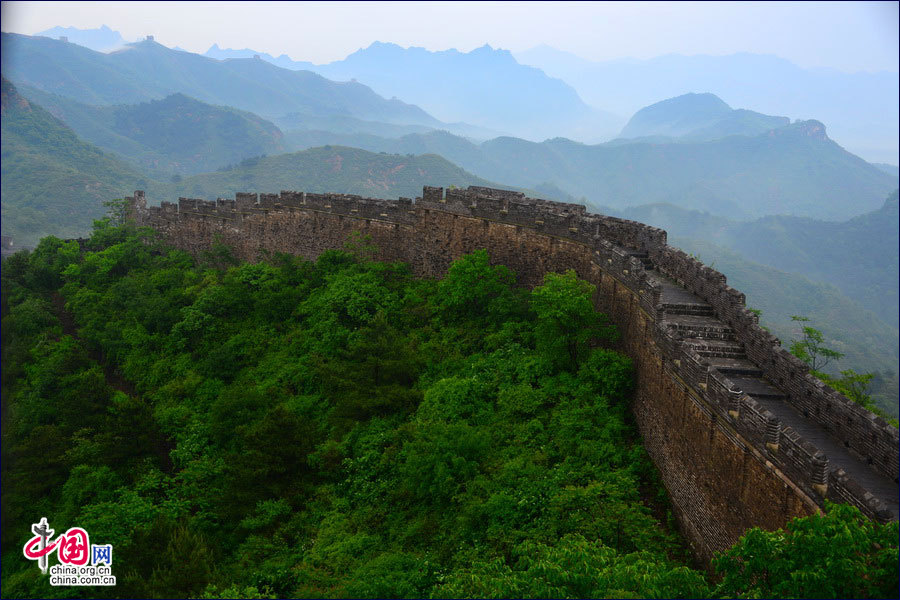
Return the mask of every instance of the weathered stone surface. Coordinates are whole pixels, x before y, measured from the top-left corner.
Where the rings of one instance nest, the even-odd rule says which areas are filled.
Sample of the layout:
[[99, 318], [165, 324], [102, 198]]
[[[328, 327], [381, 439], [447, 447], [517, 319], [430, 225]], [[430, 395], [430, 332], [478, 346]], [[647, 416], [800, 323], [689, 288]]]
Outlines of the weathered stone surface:
[[852, 503], [879, 520], [898, 519], [898, 430], [808, 375], [808, 367], [781, 348], [778, 340], [758, 326], [758, 317], [744, 306], [744, 294], [727, 286], [726, 277], [666, 243], [666, 232], [636, 222], [586, 213], [583, 206], [527, 198], [519, 193], [486, 188], [452, 189], [425, 187], [422, 199], [389, 201], [337, 194], [314, 194], [284, 191], [279, 195], [237, 194], [235, 200], [206, 201], [189, 199], [148, 208], [142, 191], [130, 199], [131, 214], [139, 224], [153, 227], [175, 246], [197, 255], [219, 236], [241, 259], [257, 260], [267, 252], [285, 252], [313, 259], [327, 249], [340, 248], [355, 231], [371, 235], [380, 259], [407, 261], [419, 276], [442, 277], [453, 259], [477, 249], [488, 248], [492, 261], [512, 267], [523, 285], [538, 285], [546, 273], [571, 269], [597, 286], [596, 304], [623, 333], [622, 350], [633, 358], [637, 372], [633, 410], [647, 449], [661, 473], [683, 531], [702, 561], [733, 544], [748, 527], [779, 528], [791, 517], [809, 515], [822, 505], [824, 497]]

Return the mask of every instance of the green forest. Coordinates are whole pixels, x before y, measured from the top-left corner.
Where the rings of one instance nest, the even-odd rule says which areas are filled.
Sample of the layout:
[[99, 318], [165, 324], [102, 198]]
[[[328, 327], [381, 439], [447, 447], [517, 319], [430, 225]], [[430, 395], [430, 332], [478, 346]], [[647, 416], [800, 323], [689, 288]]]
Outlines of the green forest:
[[[84, 244], [47, 237], [34, 249], [5, 258], [2, 271], [2, 563], [2, 597], [436, 597], [891, 597], [898, 588], [898, 524], [877, 525], [848, 505], [827, 505], [825, 515], [793, 520], [782, 532], [751, 530], [731, 550], [715, 559], [710, 572], [695, 563], [678, 532], [663, 488], [628, 411], [634, 376], [630, 360], [613, 349], [620, 333], [592, 305], [593, 287], [570, 272], [551, 274], [533, 291], [516, 285], [515, 274], [480, 250], [456, 260], [442, 280], [415, 278], [406, 264], [373, 262], [374, 249], [360, 236], [311, 262], [295, 256], [267, 255], [243, 264], [220, 242], [198, 259], [160, 243], [151, 231], [136, 229], [107, 217]], [[33, 562], [23, 559], [22, 547], [41, 516], [59, 530], [77, 525], [90, 532], [92, 542], [113, 544], [116, 587], [54, 588]]]

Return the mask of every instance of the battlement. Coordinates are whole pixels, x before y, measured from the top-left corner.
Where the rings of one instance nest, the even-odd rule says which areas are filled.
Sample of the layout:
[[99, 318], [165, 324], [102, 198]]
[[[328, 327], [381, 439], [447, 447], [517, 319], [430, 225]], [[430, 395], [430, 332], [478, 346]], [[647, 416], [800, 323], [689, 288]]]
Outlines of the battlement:
[[[236, 194], [235, 198], [212, 201], [184, 198], [148, 208], [142, 191], [129, 200], [130, 212], [139, 224], [154, 227], [176, 246], [195, 253], [207, 247], [220, 234], [243, 258], [254, 260], [262, 250], [290, 252], [313, 258], [327, 248], [339, 248], [353, 230], [372, 234], [383, 259], [407, 261], [419, 275], [442, 276], [453, 257], [478, 248], [488, 248], [495, 260], [511, 265], [526, 285], [540, 282], [545, 272], [570, 268], [599, 286], [598, 302], [631, 341], [626, 351], [635, 359], [638, 375], [637, 418], [649, 449], [676, 504], [683, 503], [682, 521], [708, 522], [690, 513], [715, 510], [689, 504], [694, 491], [672, 492], [684, 483], [677, 473], [664, 465], [673, 449], [665, 429], [672, 424], [658, 416], [670, 408], [672, 390], [683, 388], [700, 420], [707, 420], [732, 447], [753, 456], [757, 468], [779, 478], [803, 501], [792, 509], [796, 516], [827, 499], [852, 503], [879, 520], [897, 519], [898, 430], [810, 375], [808, 367], [782, 348], [779, 340], [758, 325], [758, 316], [746, 308], [744, 294], [728, 286], [726, 276], [667, 244], [666, 231], [645, 224], [587, 212], [584, 206], [531, 198], [517, 192], [480, 187], [456, 188], [425, 187], [420, 198], [387, 200], [350, 195], [282, 191], [278, 194]], [[732, 539], [708, 525], [693, 525], [693, 535], [703, 537], [711, 549], [720, 549]], [[757, 506], [746, 519], [759, 521], [769, 518], [766, 506]], [[763, 505], [772, 500], [745, 500]], [[688, 456], [693, 449], [678, 447]], [[685, 437], [681, 445], [696, 443]]]

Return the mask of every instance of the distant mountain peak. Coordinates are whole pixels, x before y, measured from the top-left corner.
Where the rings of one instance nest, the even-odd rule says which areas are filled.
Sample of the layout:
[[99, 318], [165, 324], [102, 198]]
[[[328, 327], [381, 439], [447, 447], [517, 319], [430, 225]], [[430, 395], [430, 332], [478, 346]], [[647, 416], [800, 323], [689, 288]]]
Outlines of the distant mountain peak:
[[626, 138], [653, 136], [664, 136], [679, 137], [692, 131], [708, 127], [732, 113], [732, 108], [713, 93], [689, 93], [658, 102], [643, 108], [635, 113], [623, 129], [620, 136]]
[[828, 139], [825, 125], [819, 121], [815, 120], [809, 120], [802, 123], [803, 127], [802, 131], [809, 137], [823, 140]]
[[[365, 48], [361, 48], [356, 52], [364, 52], [375, 51], [390, 52], [403, 51], [405, 49], [399, 45], [391, 42], [384, 42], [376, 40], [367, 47]], [[410, 49], [415, 49], [414, 47], [410, 47]]]
[[666, 106], [688, 106], [694, 109], [725, 111], [726, 110], [731, 110], [731, 107], [715, 94], [709, 92], [697, 93], [692, 92], [668, 99], [659, 102], [649, 106], [647, 109]]
[[[753, 137], [790, 126], [789, 117], [768, 115], [745, 109], [733, 109], [713, 93], [689, 93], [653, 104], [638, 111], [619, 134], [623, 138], [676, 138], [680, 141], [710, 141], [736, 135]], [[815, 137], [824, 136], [824, 126], [817, 122], [821, 128], [819, 132], [813, 125], [805, 135]], [[796, 136], [797, 132], [785, 132]]]
[[817, 120], [812, 119], [802, 121], [798, 120], [788, 126], [768, 132], [770, 136], [783, 135], [790, 135], [796, 137], [806, 137], [819, 140], [828, 140], [826, 128], [824, 124]]
[[96, 51], [107, 52], [121, 47], [126, 43], [121, 34], [104, 24], [94, 29], [82, 29], [75, 27], [65, 27], [57, 26], [34, 35], [57, 39], [64, 38], [64, 40]]

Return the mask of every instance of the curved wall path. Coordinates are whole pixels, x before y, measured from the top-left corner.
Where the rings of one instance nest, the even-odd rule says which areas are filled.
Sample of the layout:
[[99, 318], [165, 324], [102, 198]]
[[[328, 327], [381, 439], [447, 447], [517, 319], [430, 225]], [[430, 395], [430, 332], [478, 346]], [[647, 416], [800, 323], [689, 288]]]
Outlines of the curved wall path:
[[265, 252], [286, 252], [312, 259], [327, 249], [340, 248], [354, 231], [371, 235], [382, 260], [404, 260], [421, 276], [441, 277], [455, 257], [485, 247], [494, 262], [509, 265], [524, 285], [539, 285], [545, 273], [571, 269], [597, 286], [596, 307], [610, 316], [623, 333], [623, 350], [635, 361], [636, 389], [633, 409], [645, 445], [660, 472], [681, 528], [701, 561], [732, 545], [748, 527], [780, 528], [791, 518], [817, 512], [826, 499], [854, 504], [871, 517], [884, 521], [898, 518], [898, 430], [808, 375], [808, 367], [781, 348], [779, 340], [758, 326], [758, 317], [745, 308], [743, 294], [727, 286], [724, 276], [666, 244], [666, 232], [640, 223], [586, 213], [583, 206], [526, 198], [520, 193], [473, 187], [463, 190], [425, 187], [422, 198], [388, 201], [344, 195], [286, 192], [276, 195], [238, 194], [234, 200], [207, 201], [183, 198], [148, 209], [142, 191], [128, 200], [136, 222], [153, 227], [175, 246], [197, 255], [219, 237], [243, 259], [258, 260]]

